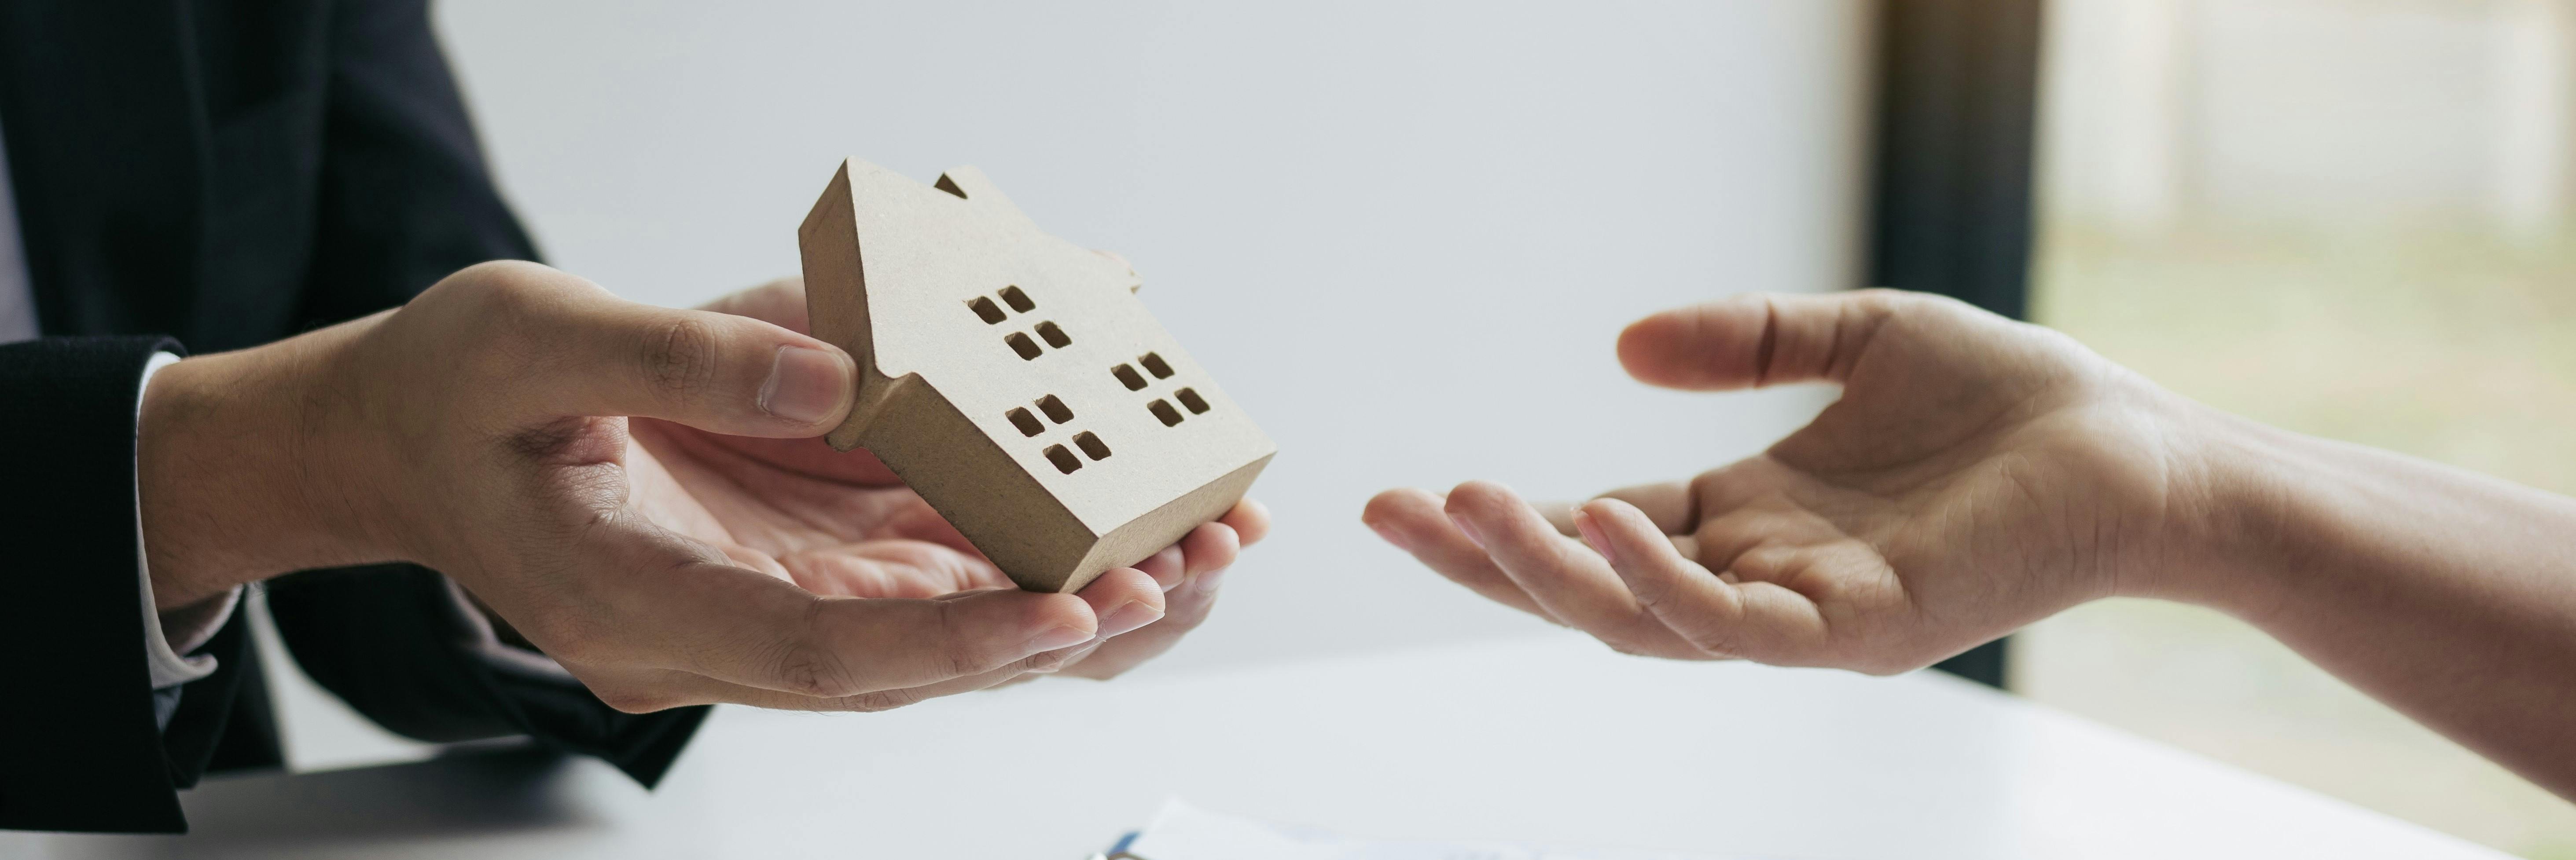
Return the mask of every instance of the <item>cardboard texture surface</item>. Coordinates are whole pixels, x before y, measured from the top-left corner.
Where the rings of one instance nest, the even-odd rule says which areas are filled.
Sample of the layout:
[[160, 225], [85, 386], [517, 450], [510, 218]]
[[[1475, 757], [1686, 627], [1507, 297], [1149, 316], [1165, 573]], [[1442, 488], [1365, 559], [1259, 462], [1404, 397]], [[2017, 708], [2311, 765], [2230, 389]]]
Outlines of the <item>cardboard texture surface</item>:
[[839, 451], [866, 446], [1020, 586], [1037, 591], [1075, 591], [1107, 569], [1134, 564], [1230, 509], [1277, 450], [1134, 296], [1141, 279], [1123, 262], [1043, 233], [973, 168], [953, 169], [928, 186], [855, 158], [845, 161], [798, 231], [813, 335], [847, 350], [861, 368], [852, 415], [825, 438]]

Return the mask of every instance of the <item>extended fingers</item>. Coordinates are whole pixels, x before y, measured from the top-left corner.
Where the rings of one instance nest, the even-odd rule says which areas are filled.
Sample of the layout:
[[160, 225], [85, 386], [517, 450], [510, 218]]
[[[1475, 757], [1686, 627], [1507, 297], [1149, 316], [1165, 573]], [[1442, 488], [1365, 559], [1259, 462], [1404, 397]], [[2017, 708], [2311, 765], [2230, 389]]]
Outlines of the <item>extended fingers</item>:
[[1179, 543], [1166, 547], [1131, 566], [1156, 582], [1161, 589], [1167, 591], [1181, 584], [1186, 575], [1184, 552]]
[[942, 545], [913, 540], [877, 540], [807, 549], [778, 558], [796, 584], [817, 595], [863, 597], [933, 597], [971, 589], [1011, 587], [1011, 581], [986, 559]]
[[[821, 597], [774, 576], [723, 563], [715, 550], [621, 515], [594, 524], [569, 576], [582, 582], [578, 596], [562, 593], [562, 588], [520, 589], [484, 596], [533, 641], [560, 659], [596, 666], [674, 669], [741, 685], [824, 698], [918, 686], [989, 671], [1042, 652], [1069, 647], [1093, 639], [1102, 621], [1084, 597], [996, 589], [948, 600]], [[1140, 577], [1122, 581], [1128, 596], [1138, 587], [1158, 598], [1160, 592]]]
[[1179, 542], [1181, 576], [1164, 585], [1165, 614], [1156, 622], [1122, 634], [1112, 634], [1093, 655], [1067, 665], [1062, 674], [1101, 680], [1109, 679], [1167, 651], [1206, 620], [1214, 604], [1225, 569], [1235, 560], [1239, 546], [1234, 528], [1222, 522], [1202, 524]]
[[[828, 609], [867, 610], [869, 629], [857, 636], [873, 643], [865, 653], [842, 653], [828, 683], [791, 683], [753, 678], [750, 682], [692, 668], [637, 669], [613, 664], [598, 665], [570, 659], [565, 660], [610, 705], [634, 713], [716, 701], [783, 709], [880, 711], [932, 698], [983, 689], [1085, 662], [1115, 636], [1153, 625], [1165, 615], [1163, 591], [1142, 572], [1125, 567], [1102, 574], [1077, 595], [1037, 594], [1010, 589], [964, 592], [935, 599], [836, 599], [819, 604]], [[1071, 600], [1099, 621], [1085, 629], [1060, 625], [1038, 639], [994, 639], [973, 629], [989, 615]], [[943, 642], [920, 620], [937, 616], [949, 638]]]
[[1406, 488], [1381, 492], [1368, 503], [1361, 519], [1386, 541], [1409, 553], [1436, 572], [1486, 598], [1560, 624], [1565, 623], [1540, 606], [1446, 515], [1444, 498], [1419, 489]]
[[1151, 577], [1167, 592], [1184, 584], [1189, 578], [1208, 571], [1223, 569], [1233, 564], [1239, 556], [1241, 542], [1235, 529], [1221, 521], [1201, 524], [1175, 543], [1133, 566]]
[[1614, 499], [1628, 503], [1646, 515], [1658, 530], [1667, 535], [1682, 535], [1690, 533], [1696, 526], [1699, 516], [1691, 482], [1673, 481], [1619, 488], [1602, 494], [1598, 498]]
[[1200, 524], [1177, 545], [1182, 552], [1186, 576], [1194, 576], [1230, 567], [1238, 558], [1244, 544], [1237, 529], [1223, 522]]
[[[1140, 631], [1161, 628], [1167, 617], [1164, 591], [1150, 578], [1135, 568], [1119, 568], [1102, 573], [1077, 594], [1100, 620], [1093, 638], [1076, 646], [1039, 653], [995, 669], [915, 687], [842, 697], [763, 706], [820, 710], [879, 710], [906, 705], [930, 698], [1014, 683], [1073, 667], [1095, 665], [1094, 656], [1112, 643], [1146, 635]], [[970, 599], [973, 594], [949, 595], [946, 600]], [[1095, 675], [1097, 668], [1080, 674]]]
[[1115, 568], [1105, 572], [1086, 585], [1077, 595], [1088, 604], [1099, 620], [1095, 635], [1101, 638], [1114, 637], [1154, 623], [1165, 615], [1166, 603], [1163, 588], [1150, 576], [1134, 568]]
[[1635, 507], [1617, 500], [1603, 499], [1586, 504], [1575, 516], [1585, 541], [1599, 552], [1646, 611], [1688, 644], [1711, 657], [1743, 657], [1770, 663], [1803, 663], [1813, 659], [1824, 640], [1824, 621], [1815, 604], [1798, 593], [1769, 582], [1737, 582], [1732, 576], [1717, 574], [1679, 554], [1653, 522]]
[[1217, 599], [1225, 572], [1222, 567], [1201, 571], [1193, 570], [1186, 580], [1166, 594], [1167, 612], [1161, 620], [1138, 630], [1109, 638], [1092, 655], [1068, 664], [1060, 674], [1106, 681], [1167, 651], [1206, 620]]
[[1487, 482], [1469, 482], [1451, 490], [1444, 509], [1470, 540], [1482, 546], [1495, 565], [1549, 615], [1590, 634], [1624, 652], [1661, 656], [1698, 656], [1698, 652], [1649, 615], [1597, 554], [1554, 530], [1534, 509], [1504, 487]]
[[[1036, 654], [1089, 642], [1110, 619], [1098, 617], [1095, 605], [1080, 597], [995, 589], [944, 600], [820, 598], [807, 634], [789, 642], [775, 664], [785, 668], [764, 684], [756, 675], [751, 684], [810, 696], [833, 697], [923, 685], [999, 669]], [[1159, 615], [1158, 604], [1135, 605], [1133, 583], [1124, 593], [1102, 602], [1130, 613], [1118, 623], [1132, 623], [1133, 614]]]
[[[1595, 498], [1616, 499], [1630, 503], [1646, 514], [1667, 537], [1682, 556], [1696, 560], [1699, 556], [1698, 542], [1693, 533], [1698, 519], [1698, 503], [1690, 482], [1664, 482], [1615, 489]], [[1562, 535], [1579, 538], [1574, 516], [1581, 502], [1536, 502], [1532, 504]]]

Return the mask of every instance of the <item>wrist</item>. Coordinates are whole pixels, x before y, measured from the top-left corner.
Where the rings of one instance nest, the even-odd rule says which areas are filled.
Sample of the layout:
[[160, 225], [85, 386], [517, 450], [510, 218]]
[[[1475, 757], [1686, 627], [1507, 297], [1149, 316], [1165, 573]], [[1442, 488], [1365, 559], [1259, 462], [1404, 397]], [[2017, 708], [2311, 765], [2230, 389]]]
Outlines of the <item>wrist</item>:
[[2293, 474], [2309, 460], [2311, 439], [2187, 401], [2187, 417], [2177, 424], [2182, 452], [2176, 472], [2185, 488], [2177, 492], [2172, 506], [2182, 527], [2158, 580], [2163, 587], [2149, 596], [2206, 606], [2251, 621], [2277, 612], [2287, 596], [2282, 559], [2303, 541], [2298, 494], [2287, 491], [2301, 480]]
[[176, 608], [201, 602], [244, 584], [295, 570], [368, 560], [332, 522], [303, 483], [319, 473], [311, 449], [318, 435], [306, 414], [311, 402], [300, 374], [322, 363], [303, 360], [301, 338], [258, 348], [186, 359], [158, 371], [145, 386], [138, 417], [136, 467], [139, 515], [147, 565], [157, 606]]

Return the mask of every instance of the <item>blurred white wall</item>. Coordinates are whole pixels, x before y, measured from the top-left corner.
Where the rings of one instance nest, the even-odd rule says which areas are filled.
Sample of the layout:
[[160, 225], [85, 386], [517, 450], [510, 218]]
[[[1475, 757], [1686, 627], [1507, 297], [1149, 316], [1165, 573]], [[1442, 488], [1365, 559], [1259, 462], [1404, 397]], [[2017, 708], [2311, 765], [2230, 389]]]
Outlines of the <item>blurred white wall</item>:
[[1276, 658], [1533, 628], [1380, 547], [1356, 516], [1376, 488], [1489, 477], [1555, 495], [1695, 472], [1758, 449], [1816, 407], [1816, 391], [1714, 398], [1650, 391], [1625, 379], [1610, 354], [1617, 327], [1648, 311], [1747, 289], [1824, 290], [1853, 282], [1864, 23], [1858, 1], [1761, 0], [1703, 3], [1158, 3], [544, 2], [452, 0], [439, 7], [439, 22], [502, 181], [552, 262], [637, 300], [685, 306], [798, 268], [794, 230], [839, 158], [852, 153], [927, 180], [947, 165], [977, 164], [1050, 232], [1128, 255], [1144, 275], [1146, 302], [1277, 440], [1282, 452], [1256, 490], [1278, 513], [1278, 537], [1238, 568], [1217, 618], [1166, 665]]
[[[1758, 0], [1657, 4], [1432, 3], [1098, 4], [448, 0], [438, 20], [501, 181], [551, 262], [637, 300], [684, 306], [798, 269], [794, 230], [840, 157], [855, 154], [927, 180], [949, 165], [978, 164], [1047, 230], [1130, 256], [1145, 276], [1147, 303], [1282, 447], [1255, 492], [1276, 510], [1279, 531], [1235, 570], [1216, 618], [1150, 672], [1536, 630], [1538, 622], [1478, 600], [1375, 541], [1356, 516], [1375, 489], [1494, 477], [1536, 494], [1566, 496], [1687, 474], [1755, 451], [1801, 422], [1828, 396], [1813, 389], [1715, 397], [1651, 391], [1624, 379], [1610, 352], [1617, 328], [1645, 312], [1738, 291], [1842, 289], [1856, 280], [1866, 24], [1860, 0]], [[291, 766], [299, 772], [422, 758], [437, 751], [384, 733], [317, 689], [262, 633]]]
[[2050, 6], [2043, 144], [2049, 178], [2043, 184], [2052, 214], [2153, 230], [2184, 216], [2217, 216], [2333, 223], [2400, 220], [2461, 222], [2537, 236], [2565, 224], [2570, 212], [2570, 161], [2576, 159], [2576, 3], [2569, 0], [2054, 0]]

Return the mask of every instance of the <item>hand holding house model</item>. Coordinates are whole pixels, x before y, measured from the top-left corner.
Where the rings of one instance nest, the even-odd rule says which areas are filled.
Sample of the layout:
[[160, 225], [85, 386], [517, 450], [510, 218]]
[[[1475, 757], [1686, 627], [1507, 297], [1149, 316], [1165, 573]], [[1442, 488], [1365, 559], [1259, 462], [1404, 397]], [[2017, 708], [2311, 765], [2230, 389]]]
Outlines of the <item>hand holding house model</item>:
[[1107, 569], [1135, 564], [1234, 506], [1276, 451], [1275, 446], [1228, 398], [1134, 297], [1141, 280], [1125, 263], [1043, 233], [973, 168], [953, 169], [928, 186], [855, 158], [845, 161], [798, 231], [813, 335], [843, 349], [859, 363], [859, 391], [849, 418], [825, 438], [839, 451], [866, 446], [1023, 589], [1073, 592]]

